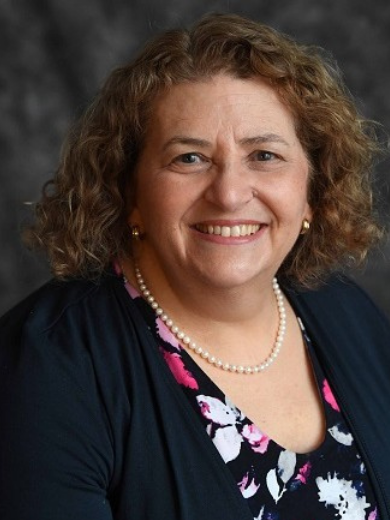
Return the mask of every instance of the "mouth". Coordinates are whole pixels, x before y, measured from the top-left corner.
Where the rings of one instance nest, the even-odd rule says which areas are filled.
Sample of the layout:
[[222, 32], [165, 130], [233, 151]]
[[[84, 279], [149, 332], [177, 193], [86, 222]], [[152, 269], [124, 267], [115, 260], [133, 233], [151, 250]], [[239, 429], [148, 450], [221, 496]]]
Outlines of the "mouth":
[[223, 225], [216, 225], [196, 224], [194, 227], [196, 230], [204, 234], [213, 235], [218, 235], [224, 237], [244, 237], [248, 236], [253, 235], [259, 231], [264, 225], [258, 224], [246, 224], [229, 226]]

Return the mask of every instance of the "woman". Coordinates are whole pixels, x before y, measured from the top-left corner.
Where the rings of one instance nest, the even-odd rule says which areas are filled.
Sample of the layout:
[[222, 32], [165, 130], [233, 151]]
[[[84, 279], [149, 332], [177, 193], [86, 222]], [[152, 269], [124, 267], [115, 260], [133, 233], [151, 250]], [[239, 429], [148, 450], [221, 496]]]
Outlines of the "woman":
[[55, 279], [6, 315], [1, 322], [1, 519], [35, 519], [233, 519], [390, 519], [389, 364], [390, 327], [383, 316], [350, 280], [329, 274], [353, 259], [360, 262], [382, 233], [373, 215], [369, 170], [378, 146], [333, 69], [315, 49], [304, 47], [260, 24], [231, 15], [208, 15], [188, 31], [168, 31], [149, 44], [134, 62], [113, 72], [94, 103], [70, 135], [57, 176], [45, 191], [26, 240], [48, 252]]

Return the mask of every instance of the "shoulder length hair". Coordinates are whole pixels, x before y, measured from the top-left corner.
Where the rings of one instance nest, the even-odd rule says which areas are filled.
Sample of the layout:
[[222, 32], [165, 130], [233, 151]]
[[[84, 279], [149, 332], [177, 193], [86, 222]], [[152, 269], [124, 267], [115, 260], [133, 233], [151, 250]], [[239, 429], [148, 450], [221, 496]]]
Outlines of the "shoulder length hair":
[[170, 30], [150, 41], [134, 61], [113, 71], [93, 102], [69, 133], [55, 177], [44, 186], [41, 201], [35, 206], [35, 221], [25, 229], [24, 238], [30, 247], [46, 250], [55, 277], [98, 277], [114, 257], [131, 253], [131, 243], [126, 219], [131, 210], [134, 184], [134, 171], [157, 96], [170, 86], [186, 82], [204, 81], [217, 74], [227, 74], [237, 78], [261, 78], [272, 86], [290, 109], [295, 119], [297, 135], [307, 154], [311, 169], [307, 198], [314, 214], [310, 231], [299, 238], [280, 270], [280, 274], [304, 286], [313, 286], [330, 271], [343, 265], [347, 261], [362, 262], [369, 248], [380, 238], [382, 231], [373, 211], [371, 180], [372, 165], [379, 148], [372, 124], [360, 116], [337, 68], [319, 48], [305, 46], [263, 24], [234, 15], [211, 14], [204, 17], [188, 30]]

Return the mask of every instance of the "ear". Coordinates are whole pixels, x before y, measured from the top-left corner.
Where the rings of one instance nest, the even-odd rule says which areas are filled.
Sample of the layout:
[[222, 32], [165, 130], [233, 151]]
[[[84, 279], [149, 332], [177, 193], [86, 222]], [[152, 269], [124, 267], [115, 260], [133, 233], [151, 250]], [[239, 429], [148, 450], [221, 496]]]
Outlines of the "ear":
[[136, 211], [136, 206], [137, 206], [136, 202], [137, 198], [136, 193], [136, 174], [133, 169], [130, 174], [130, 178], [127, 180], [125, 188], [125, 201], [127, 217], [127, 222], [129, 225], [137, 223], [132, 219], [136, 218], [134, 214]]
[[129, 214], [128, 213], [127, 222], [129, 226], [132, 226], [137, 225], [142, 228], [142, 219], [139, 211], [137, 207], [133, 207]]
[[304, 215], [304, 218], [308, 220], [310, 222], [312, 222], [313, 218], [313, 212], [311, 207], [308, 202], [307, 205], [306, 211]]

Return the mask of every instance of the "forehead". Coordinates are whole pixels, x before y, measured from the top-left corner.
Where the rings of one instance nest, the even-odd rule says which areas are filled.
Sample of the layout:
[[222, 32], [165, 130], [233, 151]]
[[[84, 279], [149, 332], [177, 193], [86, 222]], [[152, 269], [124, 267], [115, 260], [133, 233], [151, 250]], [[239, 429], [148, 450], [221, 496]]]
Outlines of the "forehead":
[[295, 122], [290, 110], [270, 85], [258, 78], [240, 79], [225, 75], [218, 75], [208, 80], [183, 83], [172, 86], [157, 97], [153, 104], [147, 134], [158, 132], [164, 134], [193, 131], [203, 133], [207, 131], [232, 127], [237, 134], [253, 131], [275, 132], [295, 135]]

